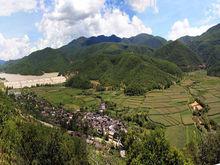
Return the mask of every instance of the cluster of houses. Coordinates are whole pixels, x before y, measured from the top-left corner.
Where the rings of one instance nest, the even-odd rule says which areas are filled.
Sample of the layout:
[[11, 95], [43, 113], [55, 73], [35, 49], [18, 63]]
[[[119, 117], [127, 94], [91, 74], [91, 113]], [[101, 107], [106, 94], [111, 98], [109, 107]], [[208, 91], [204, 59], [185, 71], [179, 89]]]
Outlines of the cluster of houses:
[[[24, 105], [27, 104], [28, 104], [29, 109], [35, 113], [36, 113], [41, 116], [48, 119], [50, 122], [51, 123], [58, 124], [58, 125], [62, 124], [69, 125], [73, 117], [73, 113], [69, 112], [68, 112], [62, 107], [56, 107], [46, 100], [38, 97], [32, 93], [22, 94], [16, 91], [14, 91], [14, 94], [17, 101], [19, 101], [19, 103]], [[14, 90], [10, 90], [8, 93], [8, 94], [12, 94], [13, 93], [12, 91]]]
[[84, 116], [83, 120], [85, 120], [89, 123], [90, 127], [91, 127], [97, 131], [100, 135], [107, 135], [108, 139], [108, 141], [112, 142], [114, 146], [119, 147], [121, 147], [120, 136], [120, 132], [122, 132], [126, 133], [127, 131], [125, 127], [121, 121], [113, 119], [106, 115], [102, 115], [101, 113], [95, 113], [89, 112]]
[[[83, 133], [78, 132], [70, 129], [72, 128], [70, 125], [72, 120], [77, 123], [81, 122], [84, 123], [88, 123], [89, 128], [96, 131], [100, 136], [107, 137], [107, 143], [112, 145], [116, 148], [123, 149], [123, 146], [121, 142], [121, 132], [126, 133], [127, 131], [124, 125], [121, 121], [111, 118], [108, 116], [103, 114], [103, 113], [106, 109], [107, 108], [105, 103], [101, 103], [99, 108], [99, 112], [94, 113], [90, 112], [80, 112], [79, 110], [73, 113], [74, 112], [69, 112], [65, 110], [62, 106], [58, 107], [53, 106], [51, 103], [46, 100], [42, 98], [37, 97], [35, 94], [31, 93], [27, 93], [25, 94], [17, 91], [13, 89], [14, 90], [9, 90], [8, 93], [10, 95], [14, 94], [16, 101], [17, 101], [22, 105], [26, 105], [26, 109], [28, 104], [28, 109], [41, 116], [42, 118], [47, 119], [46, 121], [53, 124], [60, 125], [68, 130], [69, 130], [68, 133], [73, 136], [78, 136], [83, 137]], [[89, 137], [91, 138], [87, 138], [87, 141], [91, 144], [102, 144], [97, 142], [97, 139], [94, 138], [90, 136]], [[78, 118], [82, 121], [74, 121], [76, 120], [75, 116], [82, 116]], [[123, 156], [124, 151], [122, 150], [121, 151]]]

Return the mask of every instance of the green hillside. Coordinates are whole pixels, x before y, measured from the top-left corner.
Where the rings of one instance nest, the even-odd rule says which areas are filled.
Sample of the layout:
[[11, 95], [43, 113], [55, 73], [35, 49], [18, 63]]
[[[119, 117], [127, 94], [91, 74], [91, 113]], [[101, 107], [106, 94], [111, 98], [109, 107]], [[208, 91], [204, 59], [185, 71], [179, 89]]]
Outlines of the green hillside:
[[21, 59], [7, 62], [6, 64], [1, 67], [1, 70], [8, 73], [17, 73], [27, 75], [27, 74], [36, 75], [41, 75], [45, 72], [60, 72], [64, 73], [64, 72], [69, 70], [70, 66], [75, 64], [76, 62], [88, 57], [93, 56], [98, 54], [105, 55], [115, 55], [119, 54], [123, 52], [132, 52], [136, 54], [143, 54], [150, 55], [153, 51], [153, 50], [145, 46], [128, 45], [119, 43], [101, 43], [89, 46], [83, 47], [79, 47], [77, 48], [71, 44], [59, 49], [55, 49], [47, 48], [33, 53]]
[[41, 75], [45, 72], [63, 71], [68, 68], [69, 64], [69, 62], [67, 58], [65, 58], [64, 54], [60, 51], [55, 49], [48, 48], [38, 51], [35, 52], [21, 59], [7, 62], [6, 64], [2, 66], [2, 70], [4, 70], [4, 72], [11, 73], [17, 73], [25, 75], [33, 74], [34, 75]]
[[213, 65], [208, 68], [207, 74], [211, 76], [216, 76], [220, 77], [220, 61], [217, 62]]
[[178, 39], [189, 47], [201, 57], [204, 62], [207, 66], [208, 70], [208, 75], [214, 75], [219, 76], [220, 74], [220, 70], [218, 69], [220, 66], [220, 24], [217, 25], [211, 28], [206, 32], [200, 36], [196, 37], [183, 37], [180, 39]]
[[154, 57], [160, 58], [166, 60], [167, 60], [176, 64], [184, 71], [190, 71], [198, 68], [198, 66], [202, 64], [202, 62], [200, 58], [192, 51], [186, 46], [182, 44], [182, 43], [178, 41], [174, 41], [166, 45], [159, 49], [154, 53]]
[[167, 43], [167, 42], [164, 38], [156, 36], [154, 36], [147, 34], [141, 33], [143, 34], [140, 34], [136, 36], [129, 38], [124, 38], [123, 37], [122, 42], [129, 44], [143, 45], [148, 46], [152, 48], [155, 48], [156, 49], [161, 47]]
[[37, 75], [41, 75], [45, 72], [64, 72], [69, 69], [69, 66], [74, 64], [77, 61], [87, 56], [98, 54], [107, 54], [116, 55], [124, 51], [129, 52], [133, 52], [136, 54], [149, 54], [153, 52], [153, 48], [157, 48], [160, 47], [166, 43], [166, 40], [160, 37], [155, 37], [151, 35], [141, 34], [134, 37], [128, 38], [124, 38], [122, 39], [114, 35], [110, 36], [100, 36], [87, 38], [83, 37], [74, 40], [68, 44], [58, 49], [54, 49], [48, 48], [31, 53], [30, 55], [18, 60], [9, 61], [4, 65], [0, 67], [1, 71], [9, 73], [18, 73], [26, 75], [27, 74]]
[[86, 59], [81, 61], [74, 65], [71, 71], [78, 71], [80, 76], [86, 77], [91, 80], [99, 80], [102, 85], [107, 86], [111, 85], [118, 88], [121, 84], [125, 84], [126, 86], [130, 86], [135, 84], [139, 84], [141, 86], [146, 90], [150, 90], [154, 88], [161, 88], [170, 86], [174, 82], [178, 80], [182, 73], [180, 69], [174, 64], [167, 61], [160, 60], [151, 58], [146, 56], [139, 56], [133, 53], [121, 53], [116, 56], [108, 55], [97, 55]]

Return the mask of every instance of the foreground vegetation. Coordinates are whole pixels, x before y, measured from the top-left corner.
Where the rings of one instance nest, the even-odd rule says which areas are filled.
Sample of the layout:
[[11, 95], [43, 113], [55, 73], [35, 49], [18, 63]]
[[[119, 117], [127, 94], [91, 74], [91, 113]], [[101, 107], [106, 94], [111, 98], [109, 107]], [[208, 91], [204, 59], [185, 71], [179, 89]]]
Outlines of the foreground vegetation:
[[26, 118], [21, 116], [19, 108], [14, 104], [12, 100], [0, 92], [0, 130], [0, 164], [64, 164], [88, 164], [85, 142], [76, 137], [71, 137], [63, 131], [59, 129], [49, 128], [38, 123], [31, 119]]

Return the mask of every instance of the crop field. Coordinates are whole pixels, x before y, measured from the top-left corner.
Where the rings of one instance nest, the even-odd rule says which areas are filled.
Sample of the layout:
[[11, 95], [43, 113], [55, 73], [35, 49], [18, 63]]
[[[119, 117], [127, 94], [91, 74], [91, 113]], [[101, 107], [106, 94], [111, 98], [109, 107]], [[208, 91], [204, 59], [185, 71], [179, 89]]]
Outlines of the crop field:
[[[161, 124], [166, 127], [166, 137], [171, 143], [177, 147], [181, 148], [195, 138], [199, 139], [200, 134], [194, 125], [192, 118], [192, 113], [188, 105], [194, 100], [191, 94], [202, 97], [205, 101], [211, 108], [208, 114], [209, 118], [212, 119], [218, 123], [220, 123], [220, 78], [212, 77], [208, 77], [204, 71], [196, 71], [198, 72], [193, 72], [185, 76], [185, 78], [178, 84], [172, 86], [168, 89], [164, 90], [154, 90], [149, 92], [144, 96], [125, 96], [122, 91], [117, 91], [95, 92], [94, 90], [90, 90], [86, 95], [82, 90], [78, 89], [66, 88], [62, 86], [46, 87], [39, 87], [31, 88], [31, 90], [35, 92], [39, 95], [47, 99], [53, 103], [57, 105], [62, 104], [67, 108], [71, 110], [75, 110], [81, 107], [91, 106], [98, 107], [101, 101], [100, 97], [106, 101], [111, 101], [117, 104], [119, 108], [127, 107], [143, 111], [147, 111], [149, 114], [149, 118], [153, 121]], [[186, 90], [189, 89], [190, 93]]]
[[[220, 114], [220, 78], [216, 77], [210, 77], [205, 75], [205, 72], [201, 72], [197, 71], [199, 72], [193, 72], [189, 77], [192, 81], [196, 81], [197, 83], [193, 86], [190, 89], [192, 93], [196, 96], [203, 98], [204, 102], [209, 105], [210, 109], [208, 113], [208, 115], [215, 119], [215, 118], [219, 118], [214, 116]], [[219, 120], [215, 120], [219, 122], [217, 123], [220, 123]]]
[[188, 126], [184, 126], [180, 125], [181, 126], [176, 126], [168, 127], [166, 130], [166, 137], [172, 145], [173, 145], [179, 148], [182, 148], [187, 144], [193, 140], [200, 140], [201, 136], [201, 135], [197, 128], [193, 125]]
[[82, 94], [82, 90], [78, 89], [64, 88], [66, 87], [60, 86], [55, 86], [53, 87], [37, 87], [31, 88], [31, 90], [40, 96], [43, 97], [52, 103], [56, 105], [62, 104], [66, 108], [71, 110], [75, 110], [80, 108], [81, 107], [91, 106], [94, 105], [98, 106], [100, 102], [100, 100], [91, 96], [86, 96]]

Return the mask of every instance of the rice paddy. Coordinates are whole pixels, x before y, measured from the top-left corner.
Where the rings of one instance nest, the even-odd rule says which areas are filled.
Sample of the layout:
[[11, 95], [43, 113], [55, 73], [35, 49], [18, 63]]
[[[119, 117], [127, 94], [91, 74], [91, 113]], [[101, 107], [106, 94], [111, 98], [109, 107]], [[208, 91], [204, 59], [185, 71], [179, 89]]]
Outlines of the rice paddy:
[[39, 87], [31, 88], [31, 90], [35, 92], [39, 95], [47, 99], [54, 104], [63, 104], [67, 108], [71, 110], [75, 110], [81, 107], [91, 106], [98, 107], [101, 101], [100, 97], [106, 101], [111, 101], [117, 104], [117, 107], [121, 108], [126, 107], [137, 109], [149, 112], [149, 118], [153, 121], [161, 124], [166, 127], [166, 136], [169, 141], [175, 146], [181, 148], [191, 141], [196, 138], [199, 139], [200, 135], [197, 129], [194, 125], [192, 118], [192, 113], [188, 105], [194, 100], [192, 96], [198, 96], [202, 97], [205, 101], [211, 108], [207, 115], [212, 119], [220, 124], [220, 78], [207, 76], [205, 71], [198, 71], [187, 74], [184, 78], [180, 83], [172, 86], [168, 89], [164, 90], [155, 90], [147, 92], [145, 96], [125, 96], [122, 91], [116, 91], [96, 92], [92, 90], [86, 92], [87, 94], [80, 89], [76, 89], [66, 88], [62, 86], [46, 87]]

